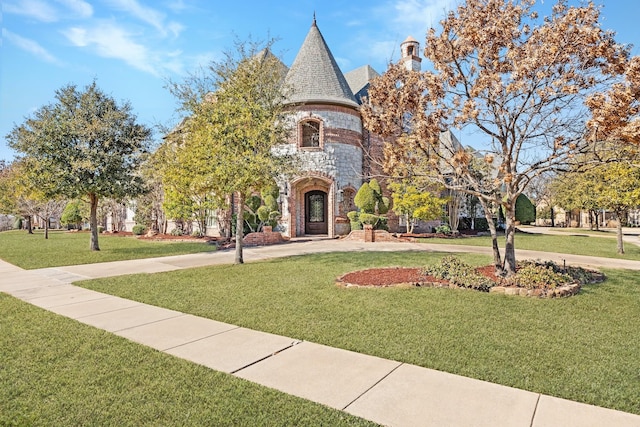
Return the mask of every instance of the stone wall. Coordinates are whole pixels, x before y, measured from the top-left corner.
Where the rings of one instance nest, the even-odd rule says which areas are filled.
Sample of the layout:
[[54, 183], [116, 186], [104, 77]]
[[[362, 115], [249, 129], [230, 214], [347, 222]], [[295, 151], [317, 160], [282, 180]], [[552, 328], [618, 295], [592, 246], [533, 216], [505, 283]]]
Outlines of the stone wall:
[[248, 233], [243, 239], [244, 245], [249, 246], [261, 246], [282, 243], [289, 241], [279, 232], [273, 232], [272, 227], [264, 226], [262, 232]]

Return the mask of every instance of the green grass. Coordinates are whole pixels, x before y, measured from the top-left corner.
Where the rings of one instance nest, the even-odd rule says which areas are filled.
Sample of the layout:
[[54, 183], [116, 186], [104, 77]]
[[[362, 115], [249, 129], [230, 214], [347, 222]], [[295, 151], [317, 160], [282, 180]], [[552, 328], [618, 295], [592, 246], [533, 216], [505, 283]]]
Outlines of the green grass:
[[[310, 255], [235, 266], [219, 266], [148, 275], [137, 275], [80, 282], [84, 287], [241, 326], [436, 369], [564, 398], [640, 414], [640, 371], [637, 364], [640, 351], [640, 286], [636, 272], [610, 270], [606, 283], [586, 286], [579, 295], [570, 298], [547, 300], [491, 294], [460, 290], [416, 288], [412, 289], [343, 289], [335, 286], [334, 278], [348, 271], [375, 266], [398, 265], [418, 266], [436, 262], [443, 254], [411, 252], [407, 253], [338, 253]], [[461, 255], [468, 262], [477, 265], [490, 262], [487, 256]]]
[[[606, 237], [567, 235], [553, 235], [517, 233], [515, 237], [515, 249], [544, 251], [548, 252], [611, 258], [634, 260], [640, 260], [640, 246], [628, 242], [624, 243], [625, 254], [618, 255], [615, 238]], [[475, 237], [453, 239], [431, 238], [418, 240], [423, 243], [434, 244], [446, 244], [491, 247], [491, 236], [479, 236]], [[499, 237], [499, 246], [504, 249], [504, 237]]]
[[88, 232], [74, 233], [55, 231], [49, 233], [49, 239], [45, 239], [42, 230], [30, 235], [23, 231], [0, 232], [0, 258], [21, 268], [30, 269], [82, 264], [148, 258], [216, 250], [214, 246], [203, 243], [175, 242], [161, 242], [140, 240], [133, 237], [127, 237], [105, 234], [99, 236], [100, 251], [89, 251], [89, 244], [90, 236]]
[[[598, 236], [602, 237], [613, 238], [617, 238], [617, 233], [616, 229], [612, 228], [602, 228], [598, 230], [585, 228], [565, 227], [557, 227], [552, 229], [553, 233], [558, 233], [569, 234]], [[623, 236], [629, 236], [636, 235], [639, 230], [637, 229], [632, 233], [625, 233], [625, 229], [623, 229]], [[527, 228], [524, 228], [524, 231], [527, 231]]]
[[185, 361], [134, 343], [111, 334], [45, 311], [0, 293], [0, 426], [78, 426], [82, 425], [139, 426], [145, 425], [160, 426], [178, 425], [183, 426], [287, 426], [320, 425], [335, 426], [374, 425], [356, 417]]

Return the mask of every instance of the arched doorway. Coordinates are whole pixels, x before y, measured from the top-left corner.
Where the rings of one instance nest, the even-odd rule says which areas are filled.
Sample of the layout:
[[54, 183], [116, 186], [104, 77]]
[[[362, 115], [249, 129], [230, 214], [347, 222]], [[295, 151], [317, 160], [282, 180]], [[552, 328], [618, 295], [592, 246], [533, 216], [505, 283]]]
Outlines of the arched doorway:
[[314, 190], [306, 193], [304, 198], [305, 202], [305, 233], [313, 235], [316, 234], [328, 234], [328, 212], [327, 193], [319, 190]]

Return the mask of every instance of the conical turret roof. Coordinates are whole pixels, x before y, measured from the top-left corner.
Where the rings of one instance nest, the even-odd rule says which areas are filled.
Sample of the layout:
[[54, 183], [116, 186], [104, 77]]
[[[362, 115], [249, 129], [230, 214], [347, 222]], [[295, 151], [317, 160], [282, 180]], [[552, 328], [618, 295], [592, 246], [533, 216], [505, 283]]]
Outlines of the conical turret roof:
[[316, 23], [315, 19], [285, 79], [285, 84], [291, 88], [293, 94], [288, 98], [288, 103], [324, 103], [339, 104], [352, 107], [358, 107], [358, 104], [343, 74], [339, 68]]

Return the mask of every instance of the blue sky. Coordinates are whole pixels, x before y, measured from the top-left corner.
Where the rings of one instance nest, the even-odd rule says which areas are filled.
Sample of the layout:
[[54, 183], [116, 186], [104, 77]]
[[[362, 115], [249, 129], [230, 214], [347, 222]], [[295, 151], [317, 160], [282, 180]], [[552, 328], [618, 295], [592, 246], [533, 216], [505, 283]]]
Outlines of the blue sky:
[[[8, 148], [4, 137], [36, 109], [54, 101], [55, 90], [71, 83], [83, 87], [96, 80], [99, 87], [119, 101], [129, 100], [140, 122], [152, 126], [159, 124], [170, 126], [178, 121], [175, 101], [164, 87], [167, 79], [179, 81], [189, 72], [220, 58], [222, 53], [232, 47], [235, 40], [279, 38], [273, 50], [290, 66], [309, 29], [315, 12], [318, 25], [343, 72], [368, 64], [381, 73], [389, 61], [398, 59], [400, 42], [410, 35], [422, 43], [427, 29], [438, 24], [447, 10], [455, 7], [456, 1], [450, 0], [282, 0], [275, 1], [149, 0], [2, 0], [2, 36], [0, 48], [0, 159], [11, 160], [15, 153]], [[633, 55], [639, 52], [637, 17], [640, 7], [633, 2], [611, 0], [605, 2], [601, 20], [603, 28], [616, 31], [619, 43], [634, 44]], [[556, 2], [546, 0], [537, 6], [544, 10]]]

